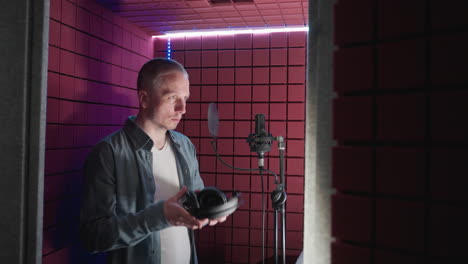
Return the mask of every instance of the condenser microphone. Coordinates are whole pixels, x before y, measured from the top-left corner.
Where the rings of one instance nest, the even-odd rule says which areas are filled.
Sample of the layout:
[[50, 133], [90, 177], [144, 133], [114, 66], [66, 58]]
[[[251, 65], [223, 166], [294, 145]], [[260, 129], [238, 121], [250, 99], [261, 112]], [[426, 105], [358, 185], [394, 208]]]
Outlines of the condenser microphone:
[[272, 142], [274, 139], [271, 134], [266, 131], [265, 126], [265, 116], [262, 114], [257, 114], [255, 118], [255, 132], [248, 135], [247, 141], [252, 152], [256, 152], [258, 156], [258, 167], [264, 167], [264, 153], [270, 151], [271, 149]]

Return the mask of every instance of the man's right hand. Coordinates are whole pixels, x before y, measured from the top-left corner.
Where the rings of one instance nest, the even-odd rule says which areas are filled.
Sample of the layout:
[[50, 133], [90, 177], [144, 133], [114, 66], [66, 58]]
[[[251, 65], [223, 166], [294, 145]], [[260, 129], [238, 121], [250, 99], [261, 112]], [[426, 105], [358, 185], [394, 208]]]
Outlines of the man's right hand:
[[187, 192], [187, 188], [185, 185], [178, 193], [164, 202], [164, 213], [167, 220], [171, 225], [176, 226], [184, 226], [191, 229], [200, 229], [208, 223], [208, 219], [199, 220], [194, 217], [182, 207], [179, 201], [185, 194]]

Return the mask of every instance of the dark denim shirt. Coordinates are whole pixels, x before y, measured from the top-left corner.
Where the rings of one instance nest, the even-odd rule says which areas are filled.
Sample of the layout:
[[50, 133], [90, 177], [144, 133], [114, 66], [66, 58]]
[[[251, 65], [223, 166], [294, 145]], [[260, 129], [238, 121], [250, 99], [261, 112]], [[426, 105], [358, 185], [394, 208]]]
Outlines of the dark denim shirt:
[[[160, 244], [159, 230], [170, 226], [165, 217], [163, 209], [163, 201], [154, 202], [155, 187], [152, 168], [152, 151], [153, 143], [149, 136], [135, 123], [135, 116], [130, 116], [123, 128], [106, 137], [93, 148], [86, 161], [84, 170], [85, 176], [85, 187], [81, 205], [80, 226], [80, 234], [82, 242], [87, 249], [93, 252], [108, 251], [108, 263], [155, 264], [160, 264], [161, 249]], [[168, 131], [175, 153], [180, 186], [187, 186], [190, 191], [204, 188], [203, 182], [200, 176], [195, 147], [187, 137], [175, 131]], [[193, 230], [188, 230], [192, 248], [191, 263], [197, 263], [196, 251], [194, 241]]]

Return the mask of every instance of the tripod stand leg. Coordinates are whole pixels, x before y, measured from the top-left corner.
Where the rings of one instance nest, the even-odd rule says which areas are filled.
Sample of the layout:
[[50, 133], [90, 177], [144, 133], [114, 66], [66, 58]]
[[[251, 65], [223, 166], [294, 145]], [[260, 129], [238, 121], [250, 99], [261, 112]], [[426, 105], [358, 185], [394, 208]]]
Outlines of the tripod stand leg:
[[284, 204], [281, 209], [282, 223], [282, 228], [281, 226], [282, 234], [282, 252], [283, 264], [286, 264], [286, 233], [285, 231], [286, 227], [285, 223], [286, 217], [284, 208]]
[[275, 243], [274, 248], [274, 263], [277, 264], [278, 264], [278, 211], [279, 210], [275, 209], [274, 218], [274, 239]]

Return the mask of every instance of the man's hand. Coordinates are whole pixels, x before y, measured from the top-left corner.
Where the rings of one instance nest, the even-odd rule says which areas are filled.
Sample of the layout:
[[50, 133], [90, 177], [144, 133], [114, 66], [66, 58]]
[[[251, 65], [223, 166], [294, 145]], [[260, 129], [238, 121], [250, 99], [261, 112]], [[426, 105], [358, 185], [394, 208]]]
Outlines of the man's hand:
[[209, 220], [208, 224], [211, 226], [213, 226], [219, 223], [222, 223], [226, 221], [227, 217], [228, 216], [223, 216], [225, 217], [221, 217], [217, 219], [213, 219]]
[[[205, 219], [199, 220], [194, 217], [188, 212], [180, 205], [179, 200], [184, 196], [187, 191], [187, 187], [185, 185], [178, 193], [164, 202], [164, 213], [167, 220], [171, 225], [176, 226], [184, 226], [191, 229], [200, 229], [207, 224], [210, 223], [211, 226], [211, 221]], [[217, 222], [213, 223], [216, 224]]]

